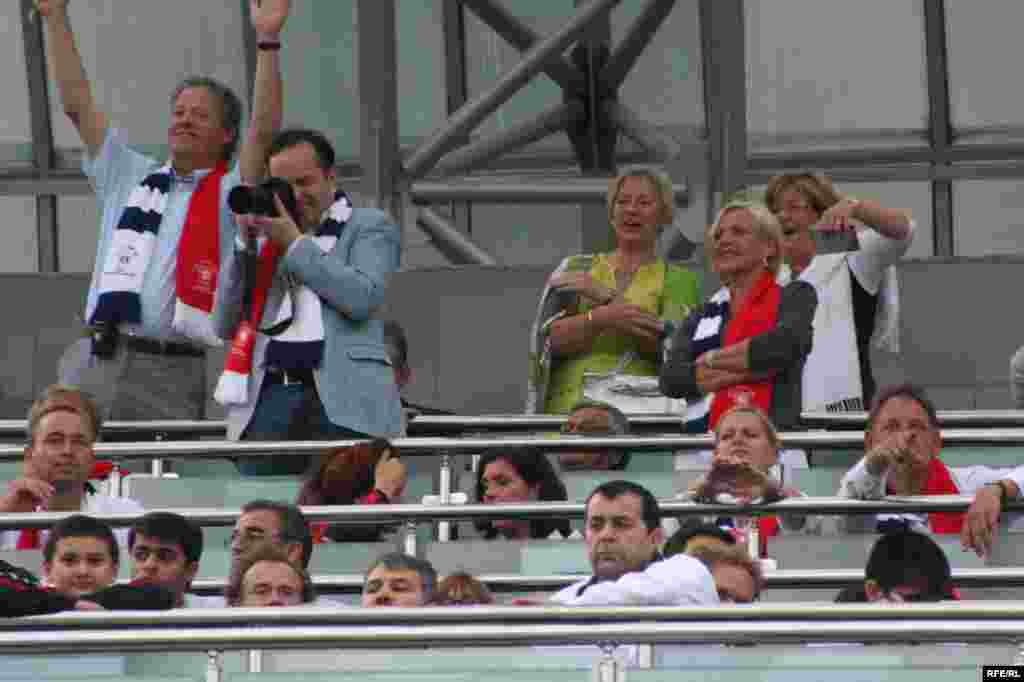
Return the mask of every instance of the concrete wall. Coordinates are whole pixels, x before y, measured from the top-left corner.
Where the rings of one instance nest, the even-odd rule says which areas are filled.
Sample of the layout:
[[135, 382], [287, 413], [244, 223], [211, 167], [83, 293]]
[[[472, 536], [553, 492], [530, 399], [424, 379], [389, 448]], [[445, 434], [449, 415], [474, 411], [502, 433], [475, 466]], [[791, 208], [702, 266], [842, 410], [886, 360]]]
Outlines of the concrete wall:
[[[407, 391], [409, 399], [469, 414], [521, 411], [527, 363], [527, 339], [537, 297], [551, 266], [435, 268], [400, 272], [395, 278], [387, 313], [402, 322], [409, 337], [413, 380]], [[901, 265], [903, 352], [898, 356], [878, 355], [875, 370], [881, 381], [912, 380], [927, 386], [942, 409], [1009, 408], [1008, 363], [1012, 352], [1024, 342], [1024, 317], [1011, 293], [1022, 279], [1024, 259], [909, 261]], [[77, 275], [1, 275], [0, 280], [0, 309], [6, 310], [5, 352], [0, 359], [0, 418], [23, 418], [34, 393], [55, 379], [56, 362], [64, 346], [77, 336], [87, 279]], [[209, 379], [215, 382], [222, 354], [211, 355]], [[221, 415], [211, 404], [209, 417]]]

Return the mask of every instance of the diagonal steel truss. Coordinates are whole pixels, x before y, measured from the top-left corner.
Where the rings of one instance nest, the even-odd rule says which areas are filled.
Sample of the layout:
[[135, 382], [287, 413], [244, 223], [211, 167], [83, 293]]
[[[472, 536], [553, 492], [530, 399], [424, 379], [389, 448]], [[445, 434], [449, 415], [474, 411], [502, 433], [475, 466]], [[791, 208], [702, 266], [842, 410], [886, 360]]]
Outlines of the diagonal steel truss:
[[[585, 125], [598, 116], [603, 124], [633, 140], [649, 155], [667, 162], [682, 153], [680, 143], [644, 122], [614, 96], [651, 38], [673, 8], [676, 0], [649, 0], [605, 62], [596, 67], [597, 84], [588, 81], [589, 74], [563, 56], [571, 45], [580, 41], [597, 22], [604, 21], [620, 0], [591, 0], [580, 2], [576, 14], [555, 32], [544, 38], [516, 17], [498, 0], [462, 0], [462, 4], [522, 54], [522, 58], [489, 88], [468, 101], [451, 114], [446, 122], [405, 158], [401, 171], [415, 201], [424, 202], [428, 192], [416, 192], [418, 182], [428, 174], [445, 177], [457, 176], [485, 164], [505, 154], [575, 126]], [[563, 102], [512, 128], [467, 143], [478, 125], [541, 73], [563, 88]], [[416, 220], [449, 259], [457, 262], [492, 263], [496, 260], [468, 239], [440, 213], [424, 207]], [[536, 183], [537, 192], [552, 201], [552, 187]], [[529, 194], [530, 183], [519, 183], [516, 190]], [[565, 201], [572, 201], [573, 190], [567, 188]], [[685, 186], [676, 194], [685, 200]]]

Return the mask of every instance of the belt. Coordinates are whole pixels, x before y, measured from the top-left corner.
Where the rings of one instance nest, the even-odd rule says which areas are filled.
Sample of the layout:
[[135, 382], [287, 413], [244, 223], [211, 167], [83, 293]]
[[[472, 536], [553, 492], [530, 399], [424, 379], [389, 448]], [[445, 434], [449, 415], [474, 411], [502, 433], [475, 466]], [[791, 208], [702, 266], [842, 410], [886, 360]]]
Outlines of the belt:
[[264, 385], [300, 385], [312, 387], [315, 385], [313, 370], [309, 369], [289, 370], [274, 368], [267, 370], [264, 380]]
[[[124, 348], [143, 354], [156, 355], [200, 358], [205, 356], [205, 350], [184, 343], [159, 340], [125, 334], [120, 334], [117, 339], [117, 343], [123, 344]], [[94, 332], [92, 327], [86, 326], [83, 331], [83, 337], [91, 338]]]

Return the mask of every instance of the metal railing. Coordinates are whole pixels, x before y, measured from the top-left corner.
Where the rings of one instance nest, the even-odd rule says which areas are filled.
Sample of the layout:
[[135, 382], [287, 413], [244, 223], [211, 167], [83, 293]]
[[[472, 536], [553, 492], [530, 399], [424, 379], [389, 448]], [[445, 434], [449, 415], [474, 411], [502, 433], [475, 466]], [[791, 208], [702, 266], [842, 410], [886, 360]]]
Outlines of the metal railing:
[[376, 609], [288, 608], [184, 609], [161, 613], [70, 613], [38, 618], [0, 620], [0, 654], [32, 655], [156, 651], [334, 648], [478, 647], [483, 646], [557, 645], [757, 643], [762, 645], [816, 642], [1024, 642], [1024, 604], [1015, 601], [893, 605], [884, 609], [872, 604], [762, 604], [737, 607], [568, 607], [380, 608]]
[[[563, 415], [496, 414], [475, 416], [459, 415], [418, 415], [411, 419], [408, 428], [410, 435], [421, 436], [480, 431], [501, 431], [506, 432], [559, 430], [565, 423], [567, 418]], [[119, 437], [133, 435], [151, 437], [190, 436], [225, 437], [226, 421], [151, 420], [147, 421], [108, 421], [103, 424], [103, 434]], [[940, 425], [951, 428], [1024, 428], [1024, 410], [969, 410], [965, 411], [938, 411]], [[866, 421], [866, 412], [843, 413], [805, 412], [801, 415], [803, 423], [816, 428], [863, 428]], [[648, 431], [656, 429], [667, 431], [678, 429], [684, 421], [679, 415], [665, 414], [628, 415], [631, 428], [635, 431]], [[0, 420], [0, 438], [23, 438], [27, 420]]]
[[[387, 524], [436, 521], [557, 518], [582, 519], [585, 513], [585, 504], [578, 502], [532, 502], [511, 504], [484, 504], [439, 506], [414, 504], [329, 506], [307, 506], [300, 508], [308, 521], [347, 524]], [[965, 511], [974, 498], [960, 495], [933, 495], [906, 497], [890, 497], [878, 500], [858, 500], [829, 497], [790, 498], [770, 504], [742, 506], [714, 504], [698, 504], [682, 501], [664, 501], [659, 504], [663, 516], [705, 516], [738, 515], [751, 516], [792, 513], [832, 515], [949, 512]], [[0, 529], [31, 528], [46, 528], [75, 512], [40, 512], [0, 514]], [[241, 511], [236, 509], [168, 508], [160, 510], [181, 514], [202, 526], [225, 526], [234, 524]], [[141, 519], [144, 513], [110, 513], [93, 515], [113, 526], [128, 526]], [[1024, 499], [1007, 502], [1008, 511], [1024, 510]]]
[[[1011, 428], [1024, 426], [1024, 410], [947, 410], [937, 412], [939, 424], [944, 427], [959, 428]], [[842, 413], [820, 412], [803, 412], [800, 421], [805, 425], [816, 428], [851, 429], [863, 429], [867, 419], [867, 412], [846, 412]]]
[[[792, 569], [764, 571], [764, 588], [769, 589], [838, 589], [862, 582], [865, 578], [863, 569], [833, 569], [803, 570]], [[494, 593], [553, 592], [590, 577], [586, 574], [529, 575], [513, 574], [484, 575], [474, 576]], [[1024, 568], [976, 568], [972, 569], [952, 569], [951, 580], [957, 587], [1024, 587]], [[355, 574], [349, 575], [331, 575], [321, 574], [312, 577], [314, 585], [321, 594], [361, 594], [365, 576]], [[226, 579], [212, 578], [192, 581], [191, 592], [203, 595], [222, 595], [226, 584]]]
[[[710, 449], [713, 445], [713, 436], [707, 435], [638, 436], [523, 436], [504, 438], [467, 437], [463, 438], [397, 438], [390, 442], [405, 455], [432, 455], [447, 453], [474, 453], [518, 447], [532, 447], [548, 450], [570, 450], [620, 448], [640, 453], [646, 451], [668, 451]], [[221, 458], [240, 456], [278, 456], [291, 453], [300, 454], [320, 453], [335, 447], [349, 446], [362, 441], [351, 440], [323, 441], [219, 441], [169, 441], [118, 443], [96, 443], [95, 450], [96, 456], [118, 460], [151, 459], [155, 457]], [[1004, 428], [1000, 429], [946, 429], [941, 432], [944, 445], [1024, 445], [1024, 428]], [[863, 448], [863, 435], [857, 432], [834, 432], [786, 432], [779, 435], [785, 448]], [[0, 446], [0, 461], [20, 460], [24, 453], [23, 447], [18, 445]]]

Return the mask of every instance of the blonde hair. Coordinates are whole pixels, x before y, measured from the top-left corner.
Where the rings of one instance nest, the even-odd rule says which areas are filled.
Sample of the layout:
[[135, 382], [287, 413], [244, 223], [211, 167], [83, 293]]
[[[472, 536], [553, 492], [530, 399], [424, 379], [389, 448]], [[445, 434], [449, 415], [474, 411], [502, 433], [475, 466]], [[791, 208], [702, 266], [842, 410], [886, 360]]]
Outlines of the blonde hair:
[[674, 221], [675, 204], [674, 185], [669, 175], [664, 171], [646, 167], [631, 167], [610, 180], [606, 199], [609, 221], [613, 220], [614, 207], [620, 193], [622, 185], [627, 178], [641, 178], [648, 181], [657, 195], [659, 206], [659, 224], [662, 226], [670, 224]]
[[762, 203], [744, 199], [737, 199], [730, 201], [720, 209], [713, 224], [708, 229], [705, 236], [705, 249], [710, 259], [714, 242], [714, 238], [718, 231], [722, 220], [728, 213], [739, 210], [747, 211], [752, 216], [755, 235], [762, 241], [775, 243], [775, 254], [767, 257], [766, 266], [773, 274], [777, 274], [782, 262], [782, 232], [780, 223], [773, 213]]
[[27, 415], [26, 435], [29, 445], [33, 444], [36, 431], [41, 420], [50, 413], [64, 411], [77, 414], [90, 429], [93, 441], [98, 439], [102, 420], [95, 402], [85, 393], [71, 386], [59, 384], [54, 384], [44, 389], [40, 395], [32, 405]]
[[781, 447], [781, 441], [778, 435], [778, 431], [768, 415], [759, 407], [751, 405], [739, 405], [728, 410], [721, 415], [715, 427], [714, 432], [715, 438], [717, 442], [722, 425], [728, 417], [739, 414], [746, 414], [755, 416], [760, 419], [771, 442], [777, 450]]
[[841, 200], [841, 195], [835, 190], [831, 181], [826, 175], [822, 174], [800, 173], [802, 174], [782, 174], [774, 176], [769, 180], [764, 196], [764, 203], [771, 210], [776, 213], [780, 210], [779, 202], [782, 194], [790, 190], [797, 191], [819, 215], [823, 213]]

